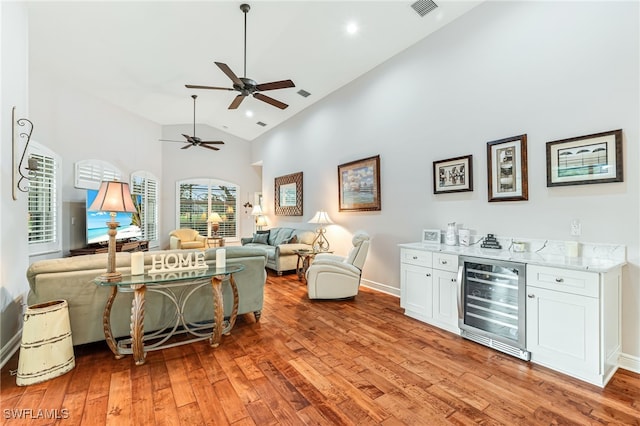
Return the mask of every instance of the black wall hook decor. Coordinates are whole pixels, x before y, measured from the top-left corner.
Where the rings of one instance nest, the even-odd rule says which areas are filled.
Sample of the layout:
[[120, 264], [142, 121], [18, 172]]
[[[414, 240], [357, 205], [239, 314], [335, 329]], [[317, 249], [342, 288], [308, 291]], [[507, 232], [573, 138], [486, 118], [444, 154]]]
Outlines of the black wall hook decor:
[[[12, 177], [12, 194], [13, 200], [17, 200], [17, 195], [14, 189], [17, 189], [22, 192], [28, 192], [28, 182], [23, 182], [30, 180], [29, 173], [31, 171], [36, 171], [38, 168], [38, 163], [36, 158], [28, 158], [26, 167], [23, 168], [23, 165], [34, 126], [30, 120], [25, 118], [15, 119], [15, 105], [12, 109], [12, 123], [14, 123], [12, 131], [12, 166], [13, 170]], [[17, 138], [27, 139], [19, 162], [16, 168], [16, 165]], [[15, 124], [21, 127], [25, 127], [25, 130], [18, 133], [16, 139], [16, 133]], [[18, 179], [16, 183], [16, 178]]]

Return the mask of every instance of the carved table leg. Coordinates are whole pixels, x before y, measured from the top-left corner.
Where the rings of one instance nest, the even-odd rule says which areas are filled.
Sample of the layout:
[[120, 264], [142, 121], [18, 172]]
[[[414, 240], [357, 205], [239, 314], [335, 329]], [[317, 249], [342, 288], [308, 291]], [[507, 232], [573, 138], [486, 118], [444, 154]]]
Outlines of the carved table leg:
[[214, 326], [210, 340], [210, 344], [213, 348], [219, 346], [221, 340], [224, 317], [224, 311], [222, 291], [222, 280], [217, 276], [213, 276], [211, 280], [212, 285], [213, 297], [214, 319]]
[[[302, 261], [303, 257], [301, 254], [297, 254], [298, 258], [297, 257], [296, 272], [300, 281], [301, 281], [303, 277], [304, 271], [303, 272], [304, 266], [301, 268], [301, 259]], [[304, 265], [304, 262], [302, 262], [303, 265]]]
[[239, 301], [237, 287], [232, 273], [229, 277], [229, 283], [232, 290], [233, 298], [233, 306], [232, 311], [227, 328], [224, 331], [225, 335], [229, 335], [231, 330], [234, 326], [237, 318], [238, 307]]
[[113, 336], [110, 320], [111, 309], [116, 296], [118, 291], [117, 286], [111, 286], [111, 291], [108, 300], [107, 300], [103, 314], [103, 329], [106, 341], [110, 349], [114, 354], [116, 359], [121, 359], [124, 355], [120, 353], [118, 349], [117, 344]]
[[143, 336], [144, 338], [144, 310], [146, 285], [142, 284], [143, 285], [136, 285], [132, 302], [131, 315], [131, 328], [132, 348], [132, 352], [136, 365], [140, 365], [144, 364], [146, 356], [144, 349]]

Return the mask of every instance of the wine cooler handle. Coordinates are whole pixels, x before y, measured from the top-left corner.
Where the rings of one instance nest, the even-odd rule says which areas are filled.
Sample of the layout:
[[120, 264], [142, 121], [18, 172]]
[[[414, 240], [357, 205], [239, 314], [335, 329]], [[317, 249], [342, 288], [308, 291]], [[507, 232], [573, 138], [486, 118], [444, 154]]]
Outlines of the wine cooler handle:
[[463, 319], [462, 299], [463, 297], [462, 292], [462, 288], [463, 274], [464, 266], [460, 265], [458, 269], [457, 280], [457, 297], [458, 317], [459, 319]]

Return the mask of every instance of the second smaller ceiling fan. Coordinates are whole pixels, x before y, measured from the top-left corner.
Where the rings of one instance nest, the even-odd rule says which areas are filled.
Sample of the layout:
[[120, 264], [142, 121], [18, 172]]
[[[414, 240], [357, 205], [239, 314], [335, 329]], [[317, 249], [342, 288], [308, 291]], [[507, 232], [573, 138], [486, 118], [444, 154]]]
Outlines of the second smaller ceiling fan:
[[202, 141], [199, 137], [195, 136], [195, 126], [196, 122], [195, 113], [195, 107], [197, 95], [192, 95], [194, 106], [193, 137], [186, 134], [181, 135], [185, 137], [186, 141], [181, 141], [161, 139], [159, 141], [172, 142], [184, 143], [188, 144], [180, 149], [187, 149], [193, 146], [200, 146], [200, 147], [218, 151], [220, 148], [210, 145], [215, 145], [224, 144], [224, 141]]

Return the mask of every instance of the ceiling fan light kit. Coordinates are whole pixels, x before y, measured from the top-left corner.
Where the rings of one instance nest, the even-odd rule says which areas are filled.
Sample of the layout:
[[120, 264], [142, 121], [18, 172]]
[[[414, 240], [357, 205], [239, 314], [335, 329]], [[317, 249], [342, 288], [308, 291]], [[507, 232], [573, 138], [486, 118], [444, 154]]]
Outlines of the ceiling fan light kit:
[[239, 6], [244, 15], [244, 77], [238, 77], [227, 64], [220, 62], [214, 62], [220, 69], [232, 82], [232, 88], [217, 87], [213, 86], [193, 85], [187, 84], [186, 87], [192, 89], [225, 90], [229, 91], [234, 90], [239, 93], [233, 100], [227, 109], [237, 109], [246, 97], [251, 95], [255, 98], [280, 109], [285, 109], [289, 105], [261, 93], [265, 91], [296, 87], [292, 80], [283, 80], [259, 84], [254, 80], [246, 77], [247, 31], [247, 15], [250, 9], [249, 4], [243, 4]]
[[193, 103], [193, 137], [183, 133], [182, 136], [185, 137], [186, 141], [181, 141], [161, 139], [159, 141], [172, 142], [184, 143], [188, 144], [180, 149], [187, 149], [193, 146], [197, 146], [216, 151], [220, 149], [216, 147], [210, 145], [217, 145], [224, 144], [224, 141], [203, 141], [195, 135], [196, 119], [195, 113], [196, 101], [197, 95], [192, 95]]

